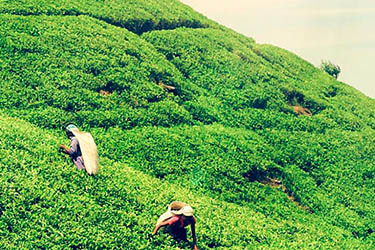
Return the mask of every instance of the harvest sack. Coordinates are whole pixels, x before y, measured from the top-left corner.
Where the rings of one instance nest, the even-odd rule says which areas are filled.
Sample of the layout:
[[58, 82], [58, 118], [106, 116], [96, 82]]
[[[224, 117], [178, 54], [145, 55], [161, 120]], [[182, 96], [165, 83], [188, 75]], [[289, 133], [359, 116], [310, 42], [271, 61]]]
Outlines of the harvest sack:
[[[193, 210], [190, 206], [185, 203], [179, 202], [172, 202], [168, 207], [167, 211], [161, 215], [157, 221], [157, 225], [158, 224], [167, 220], [176, 215], [182, 215], [180, 214], [190, 217], [188, 216], [193, 216]], [[179, 204], [183, 204], [183, 206], [177, 210], [176, 208], [176, 204], [178, 206]]]
[[75, 128], [70, 129], [70, 130], [78, 140], [81, 151], [84, 164], [86, 170], [89, 175], [94, 175], [98, 173], [99, 169], [99, 159], [97, 149], [97, 147], [91, 134], [86, 132], [82, 132]]

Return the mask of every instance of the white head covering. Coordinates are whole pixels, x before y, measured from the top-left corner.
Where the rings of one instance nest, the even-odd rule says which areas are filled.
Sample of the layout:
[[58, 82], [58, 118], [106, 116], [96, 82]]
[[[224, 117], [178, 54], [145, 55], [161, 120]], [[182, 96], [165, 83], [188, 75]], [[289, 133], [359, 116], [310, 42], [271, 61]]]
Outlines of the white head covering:
[[186, 206], [185, 206], [179, 210], [171, 210], [171, 213], [175, 215], [181, 215], [181, 214], [185, 216], [193, 216], [193, 212], [194, 212], [192, 208], [190, 208], [192, 207], [188, 205]]
[[78, 129], [75, 125], [71, 124], [70, 124], [66, 127], [66, 131], [72, 132], [70, 131], [73, 129]]
[[193, 216], [193, 212], [194, 212], [191, 206], [187, 205], [178, 210], [172, 210], [170, 205], [169, 204], [167, 211], [161, 215], [157, 221], [157, 225], [158, 224], [167, 220], [176, 215], [181, 215], [181, 214], [185, 216]]

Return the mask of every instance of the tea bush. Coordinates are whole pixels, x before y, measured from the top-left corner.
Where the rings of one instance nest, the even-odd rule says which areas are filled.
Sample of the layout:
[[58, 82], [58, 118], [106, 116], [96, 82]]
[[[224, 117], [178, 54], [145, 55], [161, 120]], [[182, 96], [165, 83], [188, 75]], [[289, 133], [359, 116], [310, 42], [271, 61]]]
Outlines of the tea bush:
[[64, 16], [68, 15], [72, 16], [85, 15], [97, 18], [117, 26], [123, 27], [135, 33], [141, 33], [156, 29], [172, 29], [178, 27], [189, 27], [193, 28], [213, 26], [218, 26], [214, 22], [209, 20], [202, 15], [192, 10], [178, 1], [158, 0], [129, 0], [125, 1], [115, 0], [110, 1], [92, 0], [86, 0], [80, 1], [76, 0], [70, 1], [64, 1], [60, 0], [56, 1], [43, 0], [39, 1], [27, 0], [18, 0], [14, 1], [8, 0], [4, 0], [0, 2], [0, 13], [4, 13], [20, 15], [47, 15]]
[[329, 61], [322, 61], [320, 67], [320, 69], [324, 71], [335, 78], [337, 80], [339, 73], [340, 75], [341, 69], [338, 65], [336, 65]]
[[[156, 103], [167, 98], [173, 100], [173, 104], [167, 112], [175, 113], [184, 110], [178, 103], [185, 99], [189, 101], [191, 93], [188, 86], [190, 82], [184, 82], [179, 72], [150, 46], [131, 33], [121, 29], [115, 28], [87, 17], [18, 17], [7, 15], [1, 15], [2, 37], [7, 37], [0, 46], [10, 53], [1, 55], [2, 68], [1, 103], [3, 107], [31, 110], [33, 113], [35, 107], [49, 107], [70, 113], [71, 117], [77, 116], [71, 113], [78, 113], [78, 116], [90, 121], [86, 114], [95, 111], [95, 117], [100, 109], [104, 111], [119, 106], [127, 113], [136, 113], [134, 118], [144, 120], [144, 108], [163, 106]], [[164, 82], [177, 88], [178, 94], [168, 93], [159, 86], [157, 82]], [[117, 120], [98, 123], [92, 122], [93, 126], [111, 126], [118, 124]], [[47, 127], [62, 126], [66, 123], [49, 123], [39, 124]], [[143, 122], [149, 125], [158, 125], [157, 119], [150, 119]], [[22, 39], [34, 39], [35, 43], [24, 43]], [[108, 96], [103, 96], [98, 92], [107, 90]], [[169, 122], [186, 122], [183, 118]], [[61, 49], [63, 56], [57, 56]], [[33, 30], [34, 34], [28, 34], [29, 30]], [[30, 65], [25, 69], [24, 64]], [[72, 120], [79, 122], [78, 118]], [[101, 29], [104, 33], [97, 32]], [[95, 37], [95, 42], [90, 38]], [[164, 105], [164, 109], [170, 106]], [[122, 126], [128, 128], [128, 124]], [[128, 55], [122, 52], [127, 51]]]
[[[220, 249], [231, 248], [236, 249], [264, 247], [270, 249], [281, 247], [294, 248], [322, 247], [335, 248], [345, 248], [348, 244], [358, 247], [366, 246], [360, 241], [353, 239], [348, 240], [349, 235], [347, 231], [327, 224], [318, 217], [312, 217], [300, 213], [301, 220], [296, 219], [292, 225], [289, 220], [274, 220], [253, 209], [214, 199], [193, 192], [188, 188], [162, 181], [102, 156], [102, 170], [99, 176], [89, 177], [84, 172], [76, 171], [68, 159], [57, 152], [57, 145], [62, 138], [58, 138], [44, 129], [34, 127], [29, 124], [2, 114], [0, 121], [2, 130], [0, 139], [1, 155], [1, 173], [0, 226], [2, 234], [1, 245], [7, 249], [32, 248], [80, 248], [99, 249], [103, 248], [154, 249], [163, 249], [167, 248], [177, 249], [189, 247], [187, 243], [176, 243], [169, 235], [160, 233], [152, 238], [150, 233], [157, 218], [164, 210], [169, 201], [177, 199], [189, 202], [196, 209], [198, 241], [200, 249], [216, 248]], [[106, 150], [99, 142], [99, 152]], [[310, 220], [315, 223], [307, 224], [302, 219]]]
[[[153, 224], [169, 202], [176, 199], [186, 201], [195, 208], [198, 220], [198, 240], [200, 249], [372, 249], [375, 244], [374, 156], [375, 102], [351, 87], [334, 79], [292, 53], [271, 45], [263, 45], [211, 21], [177, 1], [14, 1], [2, 0], [0, 4], [0, 160], [0, 245], [7, 249], [59, 249], [63, 248], [86, 249], [189, 249], [190, 243], [176, 242], [167, 234], [150, 237]], [[69, 122], [92, 133], [98, 145], [103, 167], [99, 176], [91, 177], [75, 170], [69, 160], [57, 152], [57, 145], [66, 139], [63, 130]], [[313, 116], [299, 116], [291, 106], [298, 105], [311, 111]]]

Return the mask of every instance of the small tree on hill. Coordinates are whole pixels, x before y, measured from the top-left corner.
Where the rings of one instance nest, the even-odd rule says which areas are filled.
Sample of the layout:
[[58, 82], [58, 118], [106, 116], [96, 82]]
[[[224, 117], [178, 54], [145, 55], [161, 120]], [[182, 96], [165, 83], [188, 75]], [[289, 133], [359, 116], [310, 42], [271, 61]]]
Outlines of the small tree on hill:
[[341, 68], [337, 65], [336, 65], [329, 61], [322, 61], [321, 66], [320, 64], [320, 69], [321, 69], [337, 79], [340, 72], [341, 72]]

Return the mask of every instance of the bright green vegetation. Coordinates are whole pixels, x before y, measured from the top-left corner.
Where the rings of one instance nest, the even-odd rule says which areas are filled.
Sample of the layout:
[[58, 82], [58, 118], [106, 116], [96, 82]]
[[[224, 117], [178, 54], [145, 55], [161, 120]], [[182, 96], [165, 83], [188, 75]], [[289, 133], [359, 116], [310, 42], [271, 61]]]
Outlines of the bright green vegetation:
[[[29, 249], [35, 248], [60, 249], [64, 247], [98, 249], [109, 248], [138, 249], [163, 249], [169, 246], [173, 249], [189, 248], [189, 244], [175, 242], [169, 235], [161, 233], [153, 238], [151, 232], [158, 215], [165, 211], [165, 200], [185, 200], [194, 206], [199, 224], [200, 248], [205, 249], [212, 247], [226, 249], [242, 249], [254, 246], [275, 249], [286, 247], [318, 248], [322, 246], [333, 248], [349, 246], [360, 247], [362, 243], [358, 240], [348, 240], [350, 233], [327, 223], [317, 216], [302, 213], [298, 219], [291, 221], [270, 218], [252, 209], [194, 193], [188, 189], [162, 181], [102, 156], [102, 174], [91, 178], [83, 172], [72, 171], [72, 166], [56, 149], [56, 145], [61, 141], [62, 133], [58, 136], [43, 129], [37, 128], [26, 122], [1, 114], [0, 151], [2, 169], [0, 186], [2, 191], [0, 203], [1, 212], [0, 223], [1, 237], [0, 242], [2, 247], [18, 249], [22, 248]], [[281, 240], [280, 235], [286, 234]], [[312, 222], [308, 224], [304, 220]]]
[[[375, 130], [374, 101], [289, 52], [273, 46], [256, 44], [253, 40], [218, 25], [176, 1], [0, 1], [0, 129], [0, 245], [16, 249], [44, 248], [107, 249], [113, 248], [134, 249], [179, 249], [192, 247], [189, 243], [176, 243], [167, 233], [152, 237], [150, 233], [157, 218], [172, 200], [184, 200], [193, 206], [198, 218], [197, 232], [199, 248], [247, 249], [371, 249], [375, 247]], [[92, 133], [98, 145], [103, 167], [99, 176], [91, 177], [75, 170], [70, 161], [57, 152], [57, 145], [65, 141], [63, 128], [71, 122]], [[298, 116], [292, 106], [308, 109], [312, 116]], [[279, 188], [268, 185], [272, 178], [281, 181]]]
[[4, 13], [29, 16], [30, 15], [47, 15], [72, 16], [85, 15], [97, 18], [117, 26], [123, 27], [136, 33], [141, 33], [156, 29], [172, 29], [178, 27], [189, 27], [193, 28], [213, 26], [218, 26], [200, 14], [192, 10], [178, 1], [160, 0], [68, 0], [70, 1], [62, 0], [53, 1], [47, 0], [21, 0], [17, 1], [7, 0], [0, 1], [1, 7], [0, 13]]

